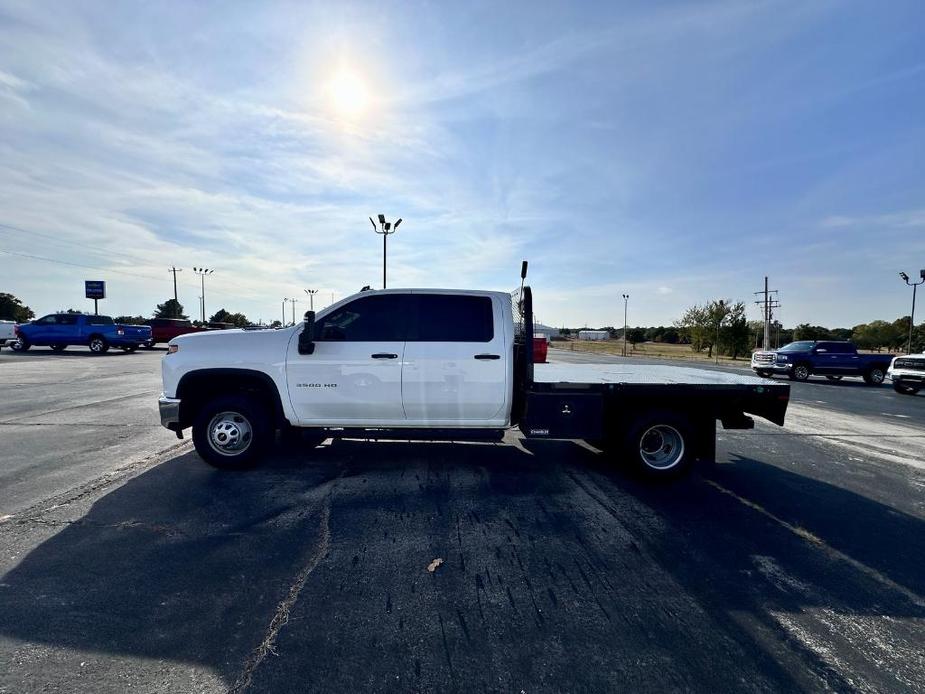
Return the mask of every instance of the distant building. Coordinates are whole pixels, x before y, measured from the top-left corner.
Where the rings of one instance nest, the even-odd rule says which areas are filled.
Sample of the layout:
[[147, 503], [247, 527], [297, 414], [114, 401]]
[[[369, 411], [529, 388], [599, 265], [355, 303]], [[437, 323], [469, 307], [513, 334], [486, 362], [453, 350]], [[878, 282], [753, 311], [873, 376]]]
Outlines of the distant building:
[[597, 341], [602, 341], [609, 338], [609, 332], [605, 330], [580, 330], [578, 333], [578, 340]]
[[549, 339], [555, 338], [559, 337], [560, 332], [559, 329], [539, 323], [534, 323], [534, 334], [537, 335], [543, 334]]

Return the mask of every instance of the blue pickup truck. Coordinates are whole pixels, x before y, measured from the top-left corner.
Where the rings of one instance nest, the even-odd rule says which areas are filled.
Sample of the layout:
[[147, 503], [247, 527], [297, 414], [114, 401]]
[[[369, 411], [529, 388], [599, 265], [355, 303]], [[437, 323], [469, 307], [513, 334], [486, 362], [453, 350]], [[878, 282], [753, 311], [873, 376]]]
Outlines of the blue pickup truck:
[[147, 326], [121, 325], [115, 323], [111, 317], [105, 316], [70, 313], [51, 314], [16, 327], [16, 341], [10, 345], [14, 351], [25, 351], [34, 346], [50, 346], [53, 351], [59, 352], [73, 345], [87, 346], [94, 354], [103, 354], [112, 347], [119, 348], [127, 352], [135, 351], [139, 346], [148, 343], [151, 339], [151, 329]]
[[845, 376], [861, 376], [868, 385], [882, 385], [894, 354], [859, 354], [854, 343], [843, 341], [796, 341], [774, 351], [757, 351], [752, 354], [751, 367], [758, 376], [769, 377], [774, 373], [785, 374], [792, 380], [805, 381], [812, 375], [822, 375], [835, 382]]

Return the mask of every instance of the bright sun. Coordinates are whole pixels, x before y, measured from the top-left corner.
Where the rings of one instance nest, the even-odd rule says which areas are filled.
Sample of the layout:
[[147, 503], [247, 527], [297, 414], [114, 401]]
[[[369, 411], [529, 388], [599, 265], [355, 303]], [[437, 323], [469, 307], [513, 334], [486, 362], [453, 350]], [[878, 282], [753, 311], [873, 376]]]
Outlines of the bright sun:
[[340, 69], [332, 78], [327, 85], [327, 94], [332, 106], [340, 115], [350, 118], [357, 118], [363, 114], [369, 104], [369, 93], [365, 83], [356, 73], [348, 69]]

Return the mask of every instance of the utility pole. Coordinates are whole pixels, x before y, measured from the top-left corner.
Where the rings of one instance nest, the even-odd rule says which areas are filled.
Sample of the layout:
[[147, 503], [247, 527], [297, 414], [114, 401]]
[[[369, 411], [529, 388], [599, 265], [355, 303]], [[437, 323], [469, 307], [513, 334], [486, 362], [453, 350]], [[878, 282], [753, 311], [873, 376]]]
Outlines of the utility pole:
[[627, 355], [627, 337], [628, 324], [627, 320], [628, 312], [628, 299], [630, 298], [628, 294], [622, 294], [622, 298], [624, 299], [624, 321], [623, 344], [623, 356], [626, 357]]
[[913, 292], [912, 307], [910, 317], [910, 325], [907, 349], [907, 354], [912, 354], [912, 344], [914, 328], [914, 317], [916, 298], [916, 294], [917, 286], [925, 283], [925, 269], [921, 269], [920, 272], [921, 281], [917, 282], [910, 281], [909, 276], [902, 272], [899, 273], [901, 278], [906, 282], [906, 284], [913, 287]]
[[304, 289], [304, 291], [310, 298], [310, 310], [314, 312], [313, 303], [313, 299], [314, 295], [320, 291], [316, 289]]
[[764, 277], [764, 291], [753, 292], [756, 295], [763, 295], [763, 299], [753, 302], [757, 305], [762, 306], [764, 328], [762, 349], [767, 352], [770, 348], [770, 327], [774, 308], [779, 308], [780, 304], [777, 295], [778, 290], [768, 290], [768, 276]]
[[287, 297], [282, 300], [282, 327], [286, 327], [286, 321], [285, 308], [288, 301], [289, 301]]
[[377, 230], [376, 224], [370, 216], [369, 219], [374, 229], [375, 233], [382, 235], [383, 239], [383, 289], [386, 289], [386, 270], [387, 248], [387, 239], [388, 235], [395, 233], [402, 221], [401, 217], [393, 224], [386, 221], [384, 214], [378, 214], [379, 226]]
[[298, 301], [298, 299], [296, 298], [290, 298], [292, 313], [292, 325], [296, 325], [295, 314], [295, 305]]
[[172, 267], [167, 271], [173, 273], [173, 279], [174, 299], [176, 303], [178, 301], [177, 286], [177, 280], [176, 273], [183, 270], [180, 268]]
[[206, 275], [214, 273], [214, 269], [198, 268], [194, 267], [193, 269], [194, 273], [200, 276], [201, 280], [201, 320], [204, 325], [206, 321], [205, 316], [206, 313], [205, 304], [204, 279]]

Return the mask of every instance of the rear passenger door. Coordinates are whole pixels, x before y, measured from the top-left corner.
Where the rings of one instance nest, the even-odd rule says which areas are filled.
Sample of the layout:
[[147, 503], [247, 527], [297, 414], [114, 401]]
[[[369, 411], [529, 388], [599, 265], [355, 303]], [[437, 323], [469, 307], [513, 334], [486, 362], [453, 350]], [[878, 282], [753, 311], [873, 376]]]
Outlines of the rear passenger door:
[[503, 426], [506, 422], [508, 385], [507, 376], [509, 356], [505, 352], [505, 337], [503, 333], [502, 309], [497, 298], [486, 295], [425, 293], [415, 292], [412, 297], [402, 373], [402, 401], [408, 425], [447, 426]]

